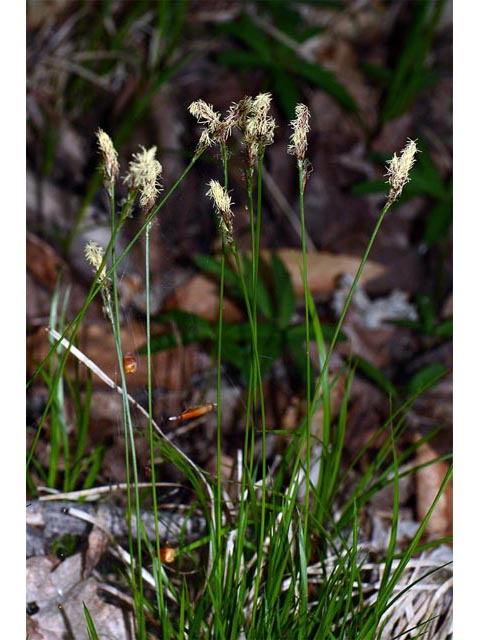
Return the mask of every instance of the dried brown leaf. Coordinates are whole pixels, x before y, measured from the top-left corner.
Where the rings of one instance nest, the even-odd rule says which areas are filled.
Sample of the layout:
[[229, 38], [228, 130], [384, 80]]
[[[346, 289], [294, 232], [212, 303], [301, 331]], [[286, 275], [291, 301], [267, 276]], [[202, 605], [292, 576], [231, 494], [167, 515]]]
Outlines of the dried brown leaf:
[[51, 246], [40, 238], [31, 233], [27, 233], [26, 244], [26, 261], [27, 269], [39, 283], [51, 291], [54, 289], [60, 270], [64, 264], [64, 262]]
[[[449, 465], [447, 461], [439, 461], [418, 471], [416, 475], [417, 519], [423, 520], [438, 492], [447, 472]], [[453, 526], [453, 483], [451, 479], [444, 492], [440, 498], [426, 526], [425, 533], [429, 538], [445, 537], [452, 534]], [[416, 458], [416, 464], [421, 465], [433, 460], [439, 456], [430, 443], [424, 443], [417, 449]]]
[[[343, 254], [332, 254], [328, 252], [309, 252], [307, 256], [308, 285], [313, 296], [320, 298], [327, 298], [335, 288], [339, 277], [346, 273], [355, 275], [360, 263], [360, 258]], [[276, 251], [279, 258], [283, 261], [291, 276], [295, 294], [299, 299], [303, 299], [302, 262], [302, 255], [299, 249], [286, 248]], [[373, 261], [367, 261], [359, 285], [364, 285], [370, 281], [382, 275], [385, 271], [385, 267]], [[266, 250], [261, 252], [263, 258], [270, 262], [270, 251]]]
[[27, 616], [27, 628], [33, 628], [39, 639], [43, 637], [49, 640], [62, 640], [73, 630], [76, 640], [89, 640], [83, 607], [84, 602], [88, 608], [100, 637], [114, 637], [118, 640], [127, 640], [128, 634], [125, 618], [121, 609], [100, 599], [97, 593], [97, 582], [92, 578], [82, 580], [82, 559], [80, 553], [68, 558], [55, 568], [52, 560], [46, 556], [28, 558], [27, 562], [26, 597], [27, 603], [35, 602], [38, 608], [37, 612], [31, 616]]
[[87, 579], [91, 574], [99, 562], [105, 551], [107, 550], [110, 540], [109, 536], [101, 527], [94, 525], [88, 537], [88, 547], [85, 556], [84, 567], [82, 575], [84, 579]]
[[[167, 300], [165, 306], [167, 310], [176, 309], [195, 314], [214, 322], [218, 320], [219, 294], [219, 288], [217, 283], [206, 276], [201, 274], [196, 274], [189, 280], [176, 288], [172, 295]], [[228, 322], [239, 322], [243, 317], [241, 312], [236, 305], [227, 299], [224, 299], [223, 314], [224, 320]]]
[[[152, 358], [153, 378], [157, 386], [167, 389], [182, 389], [193, 374], [204, 369], [208, 366], [208, 362], [193, 344], [177, 349], [173, 349], [153, 354]], [[92, 360], [109, 376], [114, 379], [118, 379], [118, 365], [113, 337], [107, 321], [83, 326], [78, 333], [78, 346], [81, 351]], [[146, 343], [145, 328], [141, 322], [132, 322], [121, 329], [121, 337], [123, 352], [135, 354], [137, 361], [137, 370], [129, 375], [128, 380], [129, 389], [144, 388], [147, 384], [147, 356], [138, 354], [138, 350]], [[39, 362], [44, 360], [50, 349], [45, 328], [41, 328], [27, 337], [27, 371], [29, 376], [33, 374]], [[75, 361], [72, 356], [66, 366], [72, 367]], [[160, 329], [152, 325], [152, 336]], [[94, 384], [98, 384], [98, 379], [94, 377]], [[86, 370], [81, 366], [81, 371]]]

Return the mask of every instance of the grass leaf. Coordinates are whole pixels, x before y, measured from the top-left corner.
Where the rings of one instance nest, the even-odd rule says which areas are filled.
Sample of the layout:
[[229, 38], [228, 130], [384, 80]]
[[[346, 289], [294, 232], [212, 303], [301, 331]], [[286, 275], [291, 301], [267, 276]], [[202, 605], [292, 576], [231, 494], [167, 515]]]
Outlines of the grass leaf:
[[442, 377], [448, 372], [442, 364], [434, 364], [424, 367], [412, 376], [405, 387], [405, 395], [414, 395], [420, 392], [423, 392], [434, 385]]
[[296, 307], [296, 302], [295, 295], [289, 271], [286, 268], [275, 252], [272, 252], [271, 261], [271, 265], [274, 287], [274, 294], [276, 305], [276, 321], [281, 329], [285, 329], [289, 326]]
[[98, 636], [93, 620], [87, 607], [84, 601], [83, 604], [83, 608], [84, 614], [87, 624], [87, 631], [89, 640], [98, 640]]
[[356, 355], [353, 359], [353, 365], [368, 378], [377, 384], [379, 388], [383, 390], [387, 394], [395, 398], [398, 394], [397, 391], [385, 374], [371, 363], [360, 356]]

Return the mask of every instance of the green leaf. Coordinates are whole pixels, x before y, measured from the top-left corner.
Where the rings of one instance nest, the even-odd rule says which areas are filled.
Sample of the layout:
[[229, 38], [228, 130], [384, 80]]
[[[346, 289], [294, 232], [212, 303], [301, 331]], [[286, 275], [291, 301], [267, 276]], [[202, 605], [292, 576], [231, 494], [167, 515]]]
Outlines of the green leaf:
[[277, 97], [285, 114], [292, 118], [295, 110], [296, 105], [302, 101], [301, 94], [297, 84], [292, 76], [285, 72], [284, 68], [274, 68], [272, 71], [273, 94]]
[[228, 323], [224, 323], [223, 328], [223, 337], [224, 341], [250, 341], [251, 337], [251, 329], [249, 323], [242, 323], [238, 324]]
[[305, 347], [305, 325], [290, 326], [284, 333], [284, 337], [285, 343], [304, 382], [306, 378], [305, 369], [306, 350]]
[[[216, 336], [216, 330], [210, 322], [200, 316], [176, 309], [170, 312], [157, 315], [156, 320], [167, 324], [174, 323], [180, 333], [182, 340], [182, 344], [185, 345], [195, 342], [214, 340]], [[178, 347], [178, 341], [177, 336], [170, 332], [151, 337], [151, 351], [154, 353], [177, 347]], [[144, 355], [147, 351], [146, 346], [142, 346], [139, 350], [140, 354]]]
[[236, 38], [242, 43], [252, 50], [257, 55], [257, 63], [264, 61], [270, 61], [272, 58], [272, 46], [265, 34], [248, 15], [242, 14], [240, 18], [233, 22], [229, 22], [222, 25], [222, 30]]
[[433, 301], [431, 297], [427, 295], [420, 295], [416, 297], [416, 303], [419, 315], [421, 320], [423, 324], [423, 331], [428, 335], [432, 335], [434, 332], [436, 321], [435, 307]]
[[99, 446], [92, 451], [89, 455], [82, 463], [82, 468], [88, 469], [87, 475], [82, 485], [82, 489], [88, 489], [92, 487], [96, 481], [101, 467], [106, 450], [106, 446]]
[[282, 354], [283, 338], [282, 332], [272, 323], [263, 323], [258, 325], [257, 330], [257, 337], [258, 349], [262, 378], [269, 372], [275, 363]]
[[222, 359], [235, 367], [240, 372], [242, 379], [245, 383], [248, 382], [251, 358], [251, 350], [250, 346], [240, 344], [233, 341], [224, 341], [222, 344]]
[[445, 375], [447, 371], [443, 365], [439, 364], [432, 364], [423, 368], [413, 375], [405, 387], [405, 395], [410, 396], [417, 395], [432, 387], [439, 379]]
[[449, 339], [453, 338], [453, 319], [450, 318], [441, 323], [436, 327], [435, 331], [435, 335]]
[[368, 378], [377, 384], [379, 388], [389, 395], [395, 397], [398, 395], [397, 391], [385, 374], [375, 366], [360, 356], [357, 355], [353, 358], [353, 362], [357, 369], [363, 373]]
[[274, 295], [276, 303], [276, 322], [281, 329], [286, 329], [290, 323], [296, 307], [296, 302], [295, 295], [290, 274], [275, 252], [272, 252], [271, 259], [271, 266], [274, 289]]
[[[295, 343], [304, 345], [305, 339], [305, 328], [304, 324], [299, 324], [288, 327], [285, 334], [289, 345]], [[321, 325], [324, 340], [327, 342], [331, 341], [335, 333], [335, 326], [331, 324], [323, 323]], [[347, 336], [340, 330], [337, 340], [339, 342], [344, 342], [347, 340]]]
[[60, 536], [53, 541], [51, 547], [51, 553], [57, 556], [57, 558], [63, 559], [72, 556], [76, 552], [80, 545], [80, 537], [72, 534], [65, 534]]
[[227, 50], [218, 54], [217, 59], [220, 64], [239, 69], [243, 71], [251, 71], [261, 66], [265, 66], [258, 58], [256, 54], [248, 51], [236, 50]]
[[[175, 348], [179, 346], [177, 337], [171, 333], [167, 333], [151, 337], [150, 343], [151, 353], [156, 353], [164, 351]], [[146, 355], [147, 351], [147, 346], [142, 346], [139, 350], [140, 355]], [[190, 344], [182, 338], [182, 339], [182, 345]]]
[[274, 23], [276, 28], [298, 41], [297, 36], [298, 31], [305, 23], [304, 19], [299, 12], [298, 3], [285, 0], [279, 3], [278, 0], [262, 0], [258, 8], [265, 14], [270, 14], [270, 19]]
[[391, 82], [392, 76], [392, 72], [386, 67], [382, 65], [376, 64], [366, 63], [360, 65], [365, 74], [379, 86], [379, 87], [384, 88], [388, 87], [389, 83]]
[[424, 240], [429, 247], [433, 247], [441, 240], [445, 237], [452, 223], [453, 217], [453, 195], [450, 191], [446, 198], [437, 203], [430, 211], [426, 219], [424, 233]]
[[[258, 308], [265, 317], [270, 320], [274, 318], [273, 306], [271, 298], [267, 287], [259, 274], [257, 281], [257, 302]], [[243, 260], [244, 274], [250, 299], [253, 299], [253, 264], [251, 259], [245, 253], [241, 256]]]
[[[192, 257], [194, 263], [198, 268], [206, 273], [214, 276], [219, 279], [221, 274], [221, 263], [211, 256], [207, 255], [198, 254]], [[225, 263], [225, 285], [231, 288], [231, 290], [242, 296], [242, 290], [239, 276], [231, 266]]]
[[287, 70], [297, 76], [302, 77], [318, 87], [322, 89], [338, 102], [343, 108], [350, 112], [358, 112], [358, 106], [355, 100], [339, 81], [334, 73], [325, 69], [319, 65], [300, 59], [293, 51], [289, 58], [285, 62], [285, 66]]
[[386, 320], [386, 324], [394, 326], [406, 328], [421, 332], [423, 331], [424, 327], [423, 323], [417, 320], [411, 320], [402, 318], [396, 319]]
[[[328, 342], [332, 340], [336, 330], [336, 326], [326, 323], [322, 323], [321, 328], [322, 326], [322, 330], [323, 336], [325, 341]], [[337, 342], [346, 342], [347, 338], [346, 334], [340, 331], [337, 338]]]
[[427, 149], [426, 144], [419, 140], [418, 147], [420, 151], [417, 155], [415, 164], [412, 170], [411, 180], [408, 186], [412, 195], [422, 194], [426, 194], [439, 199], [448, 197], [448, 190], [440, 173], [437, 167], [433, 161]]
[[419, 89], [424, 81], [425, 72], [424, 67], [426, 57], [432, 43], [436, 26], [441, 15], [444, 4], [443, 0], [439, 0], [435, 2], [427, 1], [412, 4], [412, 20], [407, 28], [403, 27], [404, 34], [404, 40], [383, 105], [380, 118], [383, 123], [404, 113], [409, 107]]
[[84, 614], [87, 624], [87, 628], [88, 636], [89, 640], [98, 640], [98, 636], [93, 620], [87, 607], [84, 601], [83, 604], [83, 608]]
[[339, 82], [334, 73], [325, 69], [317, 64], [309, 62], [301, 58], [296, 54], [295, 49], [278, 41], [267, 38], [264, 33], [253, 21], [250, 17], [244, 14], [238, 21], [222, 26], [223, 30], [233, 36], [248, 49], [248, 51], [230, 50], [218, 54], [218, 60], [223, 64], [249, 70], [261, 68], [269, 74], [274, 76], [274, 86], [287, 113], [292, 113], [293, 99], [298, 90], [294, 91], [297, 78], [304, 78], [314, 85], [319, 87], [329, 94], [347, 111], [358, 112], [358, 107], [354, 99], [343, 85]]

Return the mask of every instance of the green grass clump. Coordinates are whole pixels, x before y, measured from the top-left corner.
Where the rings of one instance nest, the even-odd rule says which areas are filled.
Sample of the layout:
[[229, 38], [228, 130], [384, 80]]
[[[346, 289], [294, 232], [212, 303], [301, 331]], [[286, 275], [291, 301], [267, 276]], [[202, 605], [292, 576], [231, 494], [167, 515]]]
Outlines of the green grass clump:
[[[283, 264], [274, 256], [271, 264], [277, 308], [273, 309], [260, 274], [260, 244], [262, 225], [262, 177], [265, 152], [273, 140], [275, 123], [269, 112], [271, 95], [262, 94], [233, 104], [224, 118], [201, 99], [189, 108], [203, 128], [197, 149], [185, 171], [160, 199], [162, 169], [154, 147], [135, 153], [124, 180], [129, 192], [118, 213], [117, 189], [120, 170], [112, 141], [103, 131], [98, 132], [105, 187], [110, 198], [111, 238], [106, 248], [88, 244], [85, 254], [96, 272], [84, 305], [70, 323], [66, 323], [66, 300], [57, 319], [58, 299], [52, 306], [51, 328], [59, 328], [60, 339], [52, 341], [50, 353], [37, 370], [51, 392], [26, 463], [30, 488], [34, 488], [30, 467], [40, 468], [34, 451], [48, 416], [51, 435], [51, 463], [44, 480], [49, 487], [57, 485], [59, 459], [64, 463], [63, 491], [79, 488], [80, 478], [86, 476], [83, 487], [92, 484], [101, 453], [84, 458], [90, 391], [89, 382], [83, 404], [77, 403], [78, 430], [76, 455], [72, 455], [62, 412], [66, 361], [89, 305], [99, 293], [102, 297], [106, 316], [114, 336], [121, 383], [127, 486], [126, 495], [129, 529], [127, 582], [133, 602], [137, 638], [150, 638], [152, 619], [164, 638], [266, 639], [283, 638], [367, 639], [379, 637], [390, 610], [400, 595], [395, 591], [413, 556], [418, 553], [425, 526], [451, 475], [449, 470], [430, 509], [407, 547], [399, 550], [396, 539], [400, 515], [399, 482], [405, 473], [403, 466], [427, 438], [398, 453], [396, 445], [406, 426], [406, 416], [415, 396], [393, 408], [388, 422], [376, 431], [377, 451], [352, 489], [350, 469], [342, 469], [342, 455], [347, 426], [349, 393], [355, 373], [354, 366], [345, 366], [345, 391], [338, 418], [333, 421], [330, 396], [335, 382], [329, 376], [329, 365], [350, 302], [385, 216], [406, 185], [415, 160], [416, 144], [412, 141], [388, 163], [389, 193], [373, 230], [336, 326], [328, 331], [328, 342], [308, 285], [304, 196], [312, 168], [306, 156], [310, 113], [305, 105], [297, 105], [288, 152], [296, 158], [302, 243], [302, 270], [305, 314], [301, 331], [290, 333], [294, 304]], [[216, 346], [217, 374], [216, 476], [207, 474], [164, 434], [153, 418], [151, 355], [156, 346], [150, 337], [150, 233], [153, 220], [205, 151], [212, 146], [218, 147], [223, 171], [223, 184], [212, 179], [207, 187], [219, 224], [222, 251], [215, 268], [220, 284], [220, 310], [227, 285], [233, 287], [243, 302], [247, 318], [241, 334], [242, 354], [236, 359], [246, 385], [243, 448], [239, 451], [235, 484], [222, 480], [222, 361], [234, 360], [231, 328], [225, 324], [221, 313], [215, 330], [208, 324], [197, 327], [192, 339], [207, 338]], [[140, 237], [145, 236], [145, 276], [147, 296], [146, 352], [148, 365], [148, 434], [152, 475], [151, 504], [157, 523], [161, 515], [157, 500], [158, 458], [170, 462], [182, 473], [194, 496], [189, 511], [199, 510], [205, 522], [205, 537], [192, 541], [183, 537], [174, 551], [178, 573], [167, 568], [165, 545], [157, 528], [154, 542], [148, 539], [141, 517], [142, 495], [137, 467], [136, 438], [123, 363], [118, 295], [118, 267]], [[264, 357], [266, 353], [265, 327], [276, 337], [271, 359], [279, 358], [285, 345], [292, 346], [304, 383], [306, 416], [290, 433], [283, 456], [273, 467], [268, 465]], [[388, 486], [393, 487], [393, 506], [389, 541], [374, 588], [369, 584], [370, 559], [362, 530], [363, 511], [372, 495]], [[228, 184], [228, 141], [234, 131], [243, 141], [245, 181], [250, 219], [251, 257], [241, 254], [236, 243], [232, 205]], [[145, 217], [143, 225], [119, 256], [115, 250], [115, 239], [134, 206], [139, 206]], [[313, 436], [313, 418], [320, 404], [323, 409], [322, 437]], [[86, 627], [90, 638], [98, 637], [94, 617], [85, 606]], [[73, 381], [66, 382], [73, 397], [77, 397]], [[318, 362], [312, 360], [314, 344]], [[235, 270], [227, 266], [232, 259]]]

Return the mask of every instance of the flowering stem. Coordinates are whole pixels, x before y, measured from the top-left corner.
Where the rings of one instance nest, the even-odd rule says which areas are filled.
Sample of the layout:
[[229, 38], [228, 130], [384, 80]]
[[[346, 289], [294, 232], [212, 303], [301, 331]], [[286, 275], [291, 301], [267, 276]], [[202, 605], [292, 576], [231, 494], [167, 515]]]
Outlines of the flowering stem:
[[311, 444], [311, 369], [310, 346], [310, 314], [308, 300], [308, 280], [306, 250], [306, 238], [304, 206], [305, 171], [303, 162], [298, 162], [299, 192], [299, 202], [301, 226], [302, 258], [303, 263], [302, 276], [304, 292], [305, 308], [305, 340], [306, 372], [306, 398], [307, 418], [305, 426], [306, 456], [305, 487], [305, 499], [304, 532], [305, 544], [307, 543], [308, 521], [310, 497]]
[[[378, 219], [370, 238], [351, 286], [348, 293], [331, 341], [325, 357], [322, 369], [314, 390], [313, 399], [306, 417], [307, 423], [311, 422], [313, 411], [316, 406], [323, 383], [328, 370], [328, 365], [335, 346], [348, 309], [368, 258], [383, 221], [393, 202], [388, 200], [383, 209]], [[326, 444], [329, 444], [324, 441], [324, 446], [322, 450], [322, 460], [328, 453]], [[316, 522], [321, 522], [322, 517], [322, 513], [317, 513]], [[321, 496], [321, 487], [317, 485], [317, 494]], [[319, 485], [322, 480], [322, 474], [319, 474]], [[322, 507], [319, 501], [317, 506]], [[321, 468], [325, 465], [322, 463]]]
[[[250, 170], [247, 176], [247, 187], [249, 202], [251, 238], [252, 245], [251, 270], [252, 303], [250, 307], [249, 297], [237, 251], [234, 252], [238, 272], [240, 276], [252, 334], [253, 364], [250, 374], [250, 379], [247, 410], [247, 421], [249, 418], [253, 402], [253, 415], [257, 407], [257, 391], [258, 389], [261, 416], [262, 460], [262, 486], [259, 539], [261, 543], [258, 551], [258, 568], [255, 584], [254, 607], [252, 615], [252, 626], [256, 613], [256, 606], [260, 585], [262, 560], [263, 556], [263, 542], [265, 535], [266, 501], [266, 479], [267, 475], [266, 454], [266, 420], [260, 361], [258, 350], [257, 313], [258, 279], [258, 273], [260, 249], [261, 214], [262, 184], [262, 174], [264, 151], [258, 157], [256, 217], [252, 214], [254, 210], [253, 199], [253, 176]], [[253, 440], [255, 420], [252, 422], [252, 438], [250, 471], [252, 471], [253, 463], [254, 444]], [[247, 445], [247, 432], [245, 436]], [[246, 430], [248, 432], [248, 422]]]
[[[83, 305], [76, 315], [64, 329], [59, 339], [50, 349], [46, 357], [39, 365], [27, 384], [27, 390], [47, 364], [60, 343], [70, 331], [69, 342], [73, 345], [88, 307], [94, 298], [102, 289], [103, 285], [95, 279], [92, 284]], [[110, 277], [115, 269], [122, 261], [144, 232], [147, 226], [154, 218], [165, 203], [171, 196], [202, 154], [194, 155], [188, 166], [159, 203], [148, 215], [144, 223], [118, 258], [112, 257], [112, 266], [106, 273], [106, 278]], [[28, 471], [47, 416], [55, 396], [53, 389], [55, 389], [59, 379], [62, 374], [71, 349], [67, 348], [64, 353], [52, 384], [52, 391], [49, 396], [41, 418], [26, 461], [26, 470]], [[115, 241], [116, 237], [112, 236], [105, 250], [105, 254], [98, 271], [101, 272], [106, 263], [107, 257]]]
[[[219, 300], [218, 323], [217, 367], [217, 440], [216, 444], [217, 454], [217, 481], [216, 514], [217, 554], [218, 569], [217, 576], [222, 577], [222, 491], [221, 468], [222, 453], [221, 440], [221, 374], [222, 352], [223, 324], [223, 310], [225, 275], [225, 261], [226, 243], [225, 232], [222, 226], [221, 237], [221, 260], [220, 281]], [[228, 156], [226, 144], [222, 144], [221, 148], [224, 173], [224, 186], [225, 192], [228, 192], [228, 164], [227, 160]], [[217, 597], [221, 597], [222, 590], [220, 588], [217, 593]]]
[[145, 234], [145, 279], [146, 301], [146, 336], [147, 358], [147, 384], [149, 440], [151, 476], [152, 484], [152, 499], [155, 524], [155, 556], [153, 565], [157, 587], [156, 590], [157, 604], [162, 620], [165, 609], [164, 592], [162, 581], [162, 577], [160, 541], [158, 521], [158, 513], [156, 487], [156, 479], [154, 450], [153, 427], [153, 409], [152, 402], [153, 394], [152, 375], [151, 352], [151, 334], [150, 311], [150, 234], [152, 222], [146, 225]]
[[[138, 474], [136, 459], [135, 443], [128, 396], [123, 360], [119, 316], [118, 283], [116, 268], [113, 268], [112, 276], [113, 284], [113, 311], [108, 299], [109, 312], [115, 343], [118, 364], [121, 378], [125, 439], [126, 476], [127, 484], [127, 516], [129, 525], [128, 532], [130, 555], [133, 561], [133, 537], [131, 521], [130, 455], [131, 456], [134, 486], [136, 526], [137, 536], [137, 561], [131, 565], [131, 576], [134, 587], [136, 616], [139, 637], [143, 638], [146, 634], [143, 600], [142, 558], [140, 502]], [[110, 190], [111, 226], [111, 234], [114, 241], [116, 236], [116, 230], [114, 189], [113, 185]], [[115, 243], [113, 242], [111, 247], [112, 263], [115, 259]], [[138, 586], [135, 568], [135, 563], [138, 574]]]

